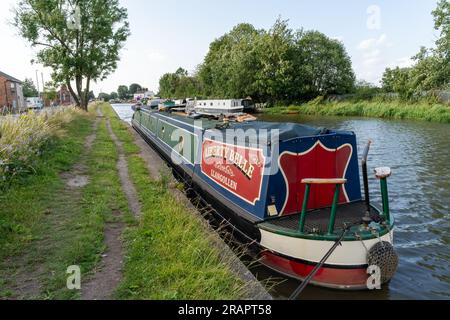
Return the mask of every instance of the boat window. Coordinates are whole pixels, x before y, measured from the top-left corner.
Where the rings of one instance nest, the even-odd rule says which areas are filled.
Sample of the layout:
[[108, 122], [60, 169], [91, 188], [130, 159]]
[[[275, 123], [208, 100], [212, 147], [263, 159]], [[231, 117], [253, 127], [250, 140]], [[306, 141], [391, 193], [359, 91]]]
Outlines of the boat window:
[[165, 132], [165, 128], [164, 125], [161, 129], [162, 134], [166, 133]]

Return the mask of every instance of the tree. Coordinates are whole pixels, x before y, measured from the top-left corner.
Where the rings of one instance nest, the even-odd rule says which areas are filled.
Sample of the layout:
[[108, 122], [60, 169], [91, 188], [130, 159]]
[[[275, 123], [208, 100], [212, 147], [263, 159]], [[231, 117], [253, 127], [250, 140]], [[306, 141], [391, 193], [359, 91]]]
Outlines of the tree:
[[260, 60], [257, 54], [257, 44], [258, 38], [265, 32], [262, 30], [257, 30], [250, 24], [243, 23], [236, 26], [228, 33], [213, 42], [203, 64], [199, 67], [198, 76], [200, 85], [204, 91], [204, 95], [215, 97], [228, 97], [226, 98], [252, 96], [256, 98], [258, 95], [256, 84], [256, 75], [260, 64]]
[[109, 96], [109, 100], [116, 100], [118, 98], [118, 94], [116, 92], [112, 92]]
[[436, 72], [436, 81], [440, 87], [450, 87], [450, 0], [439, 0], [437, 7], [432, 13], [435, 23], [435, 29], [440, 32], [440, 38], [436, 42], [436, 47], [434, 50], [437, 62], [436, 64], [437, 68], [435, 68]]
[[160, 79], [159, 86], [159, 95], [163, 98], [178, 98], [183, 99], [189, 97], [195, 97], [201, 95], [199, 80], [196, 76], [189, 76], [188, 72], [184, 68], [180, 68], [174, 73], [167, 73], [163, 75]]
[[129, 93], [133, 95], [133, 94], [137, 93], [137, 92], [142, 90], [142, 86], [138, 84], [134, 83], [135, 84], [131, 84], [129, 88]]
[[127, 86], [123, 85], [122, 85], [120, 86], [119, 86], [117, 91], [119, 98], [123, 100], [128, 99], [130, 94], [129, 92], [129, 88]]
[[[119, 52], [130, 33], [127, 12], [125, 8], [120, 7], [118, 0], [85, 0], [71, 1], [49, 0], [20, 0], [15, 10], [15, 25], [22, 37], [31, 43], [33, 47], [39, 48], [37, 55], [37, 61], [53, 69], [52, 77], [55, 83], [65, 83], [70, 91], [77, 105], [86, 111], [91, 81], [103, 80], [116, 69], [119, 58]], [[75, 88], [71, 87], [74, 81]]]
[[341, 42], [329, 38], [323, 34], [317, 31], [310, 31], [302, 33], [296, 43], [296, 52], [295, 56], [300, 57], [294, 70], [296, 74], [301, 77], [296, 87], [303, 89], [299, 96], [307, 99], [311, 99], [320, 95], [324, 96], [331, 94], [343, 94], [351, 92], [354, 88], [356, 78], [352, 68], [351, 60]]
[[259, 94], [264, 100], [275, 101], [289, 101], [292, 93], [290, 89], [293, 83], [293, 64], [294, 50], [293, 46], [294, 36], [293, 31], [289, 28], [287, 20], [282, 20], [279, 18], [270, 30], [258, 38], [256, 48], [256, 55], [259, 61], [256, 70], [256, 87]]
[[51, 102], [52, 101], [56, 100], [56, 99], [58, 95], [57, 91], [53, 85], [52, 83], [46, 83], [44, 87], [43, 94], [44, 99]]
[[38, 95], [38, 91], [35, 86], [32, 80], [33, 79], [31, 79], [26, 78], [22, 84], [22, 88], [24, 97], [28, 98], [29, 97], [37, 97]]
[[412, 68], [400, 68], [398, 67], [394, 69], [387, 68], [383, 76], [382, 80], [383, 90], [386, 92], [393, 92], [398, 94], [400, 99], [404, 100], [408, 100], [413, 96], [414, 90], [411, 86], [410, 75]]
[[107, 102], [110, 100], [110, 95], [106, 93], [99, 93], [98, 99]]
[[[198, 77], [200, 81], [200, 86], [205, 96], [230, 98], [251, 96], [255, 101], [289, 102], [312, 99], [321, 95], [350, 93], [354, 88], [355, 78], [350, 59], [342, 43], [331, 39], [316, 31], [305, 32], [301, 29], [296, 31], [289, 28], [287, 21], [278, 19], [270, 30], [256, 30], [251, 24], [239, 24], [230, 31], [212, 43], [204, 62], [199, 68]], [[163, 80], [164, 87], [172, 88], [175, 81], [172, 74], [167, 74]]]

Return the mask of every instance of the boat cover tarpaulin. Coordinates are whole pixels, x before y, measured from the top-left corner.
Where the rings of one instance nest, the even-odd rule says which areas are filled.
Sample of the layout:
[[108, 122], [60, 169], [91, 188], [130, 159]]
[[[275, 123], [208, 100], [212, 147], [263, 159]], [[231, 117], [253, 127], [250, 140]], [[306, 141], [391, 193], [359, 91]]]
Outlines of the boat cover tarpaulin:
[[297, 138], [307, 137], [311, 137], [323, 135], [330, 133], [329, 129], [323, 128], [318, 128], [299, 124], [291, 123], [275, 123], [259, 121], [253, 121], [255, 122], [239, 123], [231, 123], [226, 129], [241, 129], [246, 131], [250, 129], [253, 129], [257, 131], [263, 130], [267, 130], [269, 134], [274, 130], [278, 130], [279, 134], [279, 141], [285, 141]]

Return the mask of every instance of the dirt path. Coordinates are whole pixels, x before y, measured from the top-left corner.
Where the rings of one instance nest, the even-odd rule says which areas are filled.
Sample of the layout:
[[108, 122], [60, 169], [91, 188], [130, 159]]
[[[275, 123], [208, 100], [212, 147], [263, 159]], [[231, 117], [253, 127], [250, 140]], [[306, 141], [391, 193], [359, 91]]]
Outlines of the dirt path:
[[68, 220], [74, 213], [81, 202], [81, 189], [89, 183], [89, 178], [87, 175], [86, 157], [90, 152], [95, 139], [100, 118], [94, 120], [92, 133], [85, 140], [83, 152], [79, 161], [70, 171], [62, 173], [61, 177], [65, 187], [57, 196], [58, 200], [56, 204], [46, 212], [46, 216], [43, 223], [46, 227], [46, 234], [40, 239], [32, 243], [27, 251], [21, 255], [10, 258], [3, 262], [3, 267], [7, 268], [9, 275], [9, 280], [6, 286], [11, 293], [11, 299], [21, 300], [26, 299], [37, 299], [42, 298], [42, 282], [50, 271], [45, 268], [45, 258], [54, 250], [57, 245], [52, 238], [52, 230], [57, 230], [64, 227], [64, 222]]
[[[122, 279], [123, 259], [123, 245], [121, 237], [126, 225], [122, 222], [107, 223], [105, 230], [105, 243], [107, 250], [103, 256], [102, 261], [93, 277], [86, 283], [82, 287], [82, 300], [107, 300], [112, 298], [115, 290]], [[123, 191], [125, 193], [129, 207], [134, 216], [138, 218], [141, 214], [141, 209], [136, 189], [130, 179], [128, 171], [128, 167], [122, 142], [118, 138], [113, 131], [109, 119], [106, 119], [106, 125], [110, 135], [118, 150], [118, 158], [117, 167]], [[121, 212], [115, 212], [115, 216], [120, 221], [123, 217]]]

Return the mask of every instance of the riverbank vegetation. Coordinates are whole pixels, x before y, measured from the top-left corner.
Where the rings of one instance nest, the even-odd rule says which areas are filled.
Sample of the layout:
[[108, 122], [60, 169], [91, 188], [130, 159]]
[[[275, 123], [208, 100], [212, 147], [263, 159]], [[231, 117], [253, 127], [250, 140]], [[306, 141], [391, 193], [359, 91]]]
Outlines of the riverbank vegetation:
[[341, 116], [370, 117], [396, 119], [419, 119], [427, 121], [446, 123], [450, 123], [450, 107], [437, 103], [422, 102], [410, 103], [405, 103], [399, 100], [389, 101], [353, 101], [331, 102], [323, 102], [320, 98], [310, 102], [299, 105], [281, 106], [277, 106], [270, 108], [264, 109], [264, 113], [273, 115], [284, 114], [291, 114], [323, 116]]
[[[307, 114], [338, 115], [348, 116], [355, 115], [405, 119], [403, 118], [421, 119], [433, 121], [448, 122], [448, 97], [443, 92], [450, 89], [450, 22], [448, 18], [450, 14], [450, 0], [439, 0], [436, 8], [432, 13], [435, 23], [435, 28], [440, 34], [434, 48], [423, 48], [412, 59], [414, 63], [410, 68], [387, 68], [380, 84], [372, 84], [356, 79], [350, 59], [342, 42], [328, 37], [317, 31], [300, 29], [295, 31], [289, 27], [288, 22], [278, 19], [270, 30], [259, 30], [249, 24], [240, 24], [210, 44], [209, 51], [204, 60], [192, 74], [180, 67], [176, 72], [163, 75], [160, 80], [160, 96], [164, 98], [183, 98], [187, 97], [208, 98], [242, 98], [249, 97], [269, 108], [268, 113], [286, 112], [287, 108]], [[332, 102], [328, 103], [316, 103], [317, 99]]]

